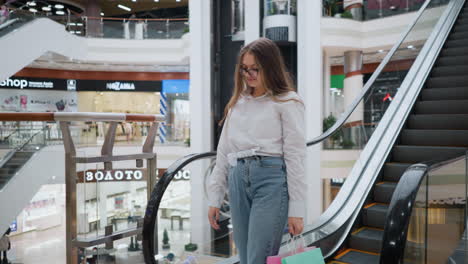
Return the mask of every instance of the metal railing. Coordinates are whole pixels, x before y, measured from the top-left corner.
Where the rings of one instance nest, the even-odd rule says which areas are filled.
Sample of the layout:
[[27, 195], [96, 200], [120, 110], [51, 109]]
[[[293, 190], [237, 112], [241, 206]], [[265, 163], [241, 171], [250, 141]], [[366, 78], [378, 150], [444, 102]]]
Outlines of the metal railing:
[[[146, 178], [139, 179], [146, 181], [146, 193], [149, 195], [156, 184], [157, 177], [156, 156], [154, 145], [159, 123], [165, 120], [163, 115], [101, 113], [57, 112], [55, 113], [0, 113], [0, 121], [7, 122], [58, 122], [60, 126], [65, 153], [66, 217], [66, 246], [67, 264], [76, 264], [80, 254], [86, 254], [86, 247], [90, 247], [105, 244], [107, 252], [112, 249], [114, 241], [126, 238], [137, 236], [141, 234], [142, 229], [140, 225], [113, 232], [112, 225], [106, 226], [105, 234], [97, 233], [90, 237], [78, 237], [77, 204], [82, 201], [77, 198], [77, 187], [79, 183], [87, 183], [87, 180], [80, 179], [77, 168], [92, 165], [102, 164], [105, 172], [109, 173], [113, 172], [113, 163], [125, 161], [134, 161], [138, 170], [145, 170]], [[109, 126], [99, 155], [91, 156], [76, 148], [70, 130], [70, 125], [77, 122], [108, 122]], [[114, 144], [117, 126], [119, 122], [149, 122], [151, 126], [142, 147], [141, 153], [120, 155], [114, 154]], [[30, 143], [40, 132], [33, 134], [31, 138], [20, 146], [24, 146]], [[96, 181], [88, 182], [92, 184], [106, 184], [105, 180], [100, 181], [96, 176]], [[79, 195], [84, 196], [83, 203], [87, 202], [85, 190]], [[101, 218], [107, 215], [105, 211]], [[126, 172], [125, 177], [129, 177]]]

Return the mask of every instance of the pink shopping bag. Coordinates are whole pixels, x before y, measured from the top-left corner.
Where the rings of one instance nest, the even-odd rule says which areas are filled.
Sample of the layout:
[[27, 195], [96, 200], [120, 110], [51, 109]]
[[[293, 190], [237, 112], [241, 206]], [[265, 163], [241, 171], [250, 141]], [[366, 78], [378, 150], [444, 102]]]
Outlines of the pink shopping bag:
[[[288, 241], [288, 252], [287, 252], [273, 256], [269, 256], [268, 255], [266, 264], [282, 264], [281, 260], [286, 257], [294, 255], [300, 253], [312, 250], [316, 248], [317, 247], [305, 247], [305, 242], [302, 236], [300, 234], [299, 236], [299, 240], [301, 237], [303, 242], [301, 246], [297, 246], [296, 239], [293, 238]], [[292, 242], [294, 242], [294, 249], [289, 248]]]

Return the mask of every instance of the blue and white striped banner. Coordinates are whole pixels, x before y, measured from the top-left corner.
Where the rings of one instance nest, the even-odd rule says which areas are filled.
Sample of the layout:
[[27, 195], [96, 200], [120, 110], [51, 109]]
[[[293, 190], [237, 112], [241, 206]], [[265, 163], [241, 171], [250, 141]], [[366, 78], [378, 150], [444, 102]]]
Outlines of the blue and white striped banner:
[[[162, 92], [159, 94], [161, 95], [160, 104], [160, 114], [164, 116], [166, 121], [167, 115], [167, 98], [166, 93]], [[167, 133], [166, 128], [166, 122], [161, 122], [160, 126], [159, 127], [159, 138], [161, 143], [165, 143], [166, 141], [166, 137]]]

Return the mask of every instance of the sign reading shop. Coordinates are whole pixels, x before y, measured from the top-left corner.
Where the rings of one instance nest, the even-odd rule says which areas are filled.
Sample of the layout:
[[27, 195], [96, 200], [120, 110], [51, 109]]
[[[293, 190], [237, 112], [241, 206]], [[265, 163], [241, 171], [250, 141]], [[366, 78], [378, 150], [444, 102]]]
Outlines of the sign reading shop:
[[93, 80], [54, 79], [42, 78], [12, 77], [2, 81], [0, 81], [0, 88], [7, 89], [21, 89], [48, 90], [81, 91], [110, 91], [117, 92], [122, 91], [145, 92], [160, 92], [162, 89], [162, 81], [137, 81]]

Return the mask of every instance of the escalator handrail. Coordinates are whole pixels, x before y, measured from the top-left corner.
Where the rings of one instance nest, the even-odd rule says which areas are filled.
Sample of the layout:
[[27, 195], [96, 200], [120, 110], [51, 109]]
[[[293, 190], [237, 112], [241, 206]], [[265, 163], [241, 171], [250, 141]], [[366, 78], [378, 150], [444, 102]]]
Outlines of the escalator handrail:
[[411, 217], [417, 194], [420, 189], [424, 179], [431, 171], [466, 158], [466, 155], [457, 154], [456, 156], [418, 163], [411, 166], [405, 171], [397, 185], [391, 200], [387, 213], [382, 242], [382, 246], [380, 258], [380, 264], [384, 264], [403, 263], [405, 249], [409, 224]]
[[204, 159], [216, 157], [216, 152], [206, 152], [199, 154], [190, 154], [179, 159], [171, 165], [168, 168], [164, 174], [158, 180], [150, 196], [145, 213], [143, 225], [143, 235], [142, 244], [145, 263], [156, 263], [154, 256], [154, 240], [156, 229], [155, 231], [155, 226], [160, 203], [167, 187], [178, 172], [188, 164], [192, 162]]

